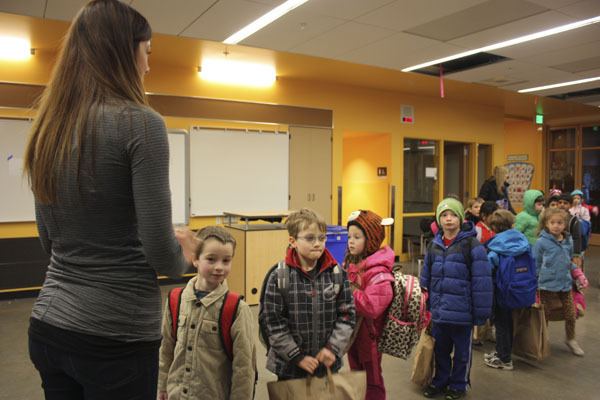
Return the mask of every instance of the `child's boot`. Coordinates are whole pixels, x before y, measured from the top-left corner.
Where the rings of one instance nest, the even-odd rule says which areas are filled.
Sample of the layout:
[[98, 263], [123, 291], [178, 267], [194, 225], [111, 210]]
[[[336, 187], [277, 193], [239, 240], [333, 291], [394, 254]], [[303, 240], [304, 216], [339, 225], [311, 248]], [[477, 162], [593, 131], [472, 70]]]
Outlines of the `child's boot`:
[[575, 339], [570, 339], [572, 340], [567, 340], [565, 343], [570, 349], [574, 355], [580, 356], [580, 357], [584, 355], [584, 352]]

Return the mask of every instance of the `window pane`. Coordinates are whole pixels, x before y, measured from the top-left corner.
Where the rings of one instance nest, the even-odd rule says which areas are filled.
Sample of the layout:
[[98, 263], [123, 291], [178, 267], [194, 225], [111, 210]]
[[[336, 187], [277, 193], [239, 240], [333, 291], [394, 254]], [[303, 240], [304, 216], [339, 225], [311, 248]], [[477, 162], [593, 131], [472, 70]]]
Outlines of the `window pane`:
[[419, 212], [433, 212], [436, 204], [438, 189], [438, 157], [437, 142], [428, 140], [410, 139], [404, 139], [404, 213]]
[[567, 148], [571, 148], [575, 147], [576, 139], [576, 128], [567, 128], [565, 129], [556, 129], [550, 131], [550, 148], [553, 149]]
[[574, 151], [559, 151], [557, 152], [550, 152], [549, 161], [550, 168], [549, 175], [549, 188], [552, 189], [554, 188], [570, 192], [574, 189], [574, 178], [575, 156]]
[[589, 127], [585, 127], [582, 129], [583, 139], [583, 147], [600, 147], [600, 126], [591, 126]]
[[[590, 205], [600, 207], [600, 150], [589, 150], [587, 151], [583, 151], [582, 170], [583, 184], [582, 189], [586, 203]], [[591, 213], [592, 231], [594, 233], [600, 233], [600, 216]]]

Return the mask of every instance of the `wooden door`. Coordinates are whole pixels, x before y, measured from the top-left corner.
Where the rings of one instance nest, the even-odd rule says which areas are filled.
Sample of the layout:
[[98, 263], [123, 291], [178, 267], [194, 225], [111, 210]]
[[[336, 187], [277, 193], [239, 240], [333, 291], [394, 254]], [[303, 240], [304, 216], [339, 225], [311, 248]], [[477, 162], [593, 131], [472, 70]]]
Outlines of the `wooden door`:
[[289, 208], [293, 210], [304, 207], [312, 209], [322, 216], [329, 224], [331, 221], [331, 129], [291, 126], [289, 130], [290, 134], [290, 197]]

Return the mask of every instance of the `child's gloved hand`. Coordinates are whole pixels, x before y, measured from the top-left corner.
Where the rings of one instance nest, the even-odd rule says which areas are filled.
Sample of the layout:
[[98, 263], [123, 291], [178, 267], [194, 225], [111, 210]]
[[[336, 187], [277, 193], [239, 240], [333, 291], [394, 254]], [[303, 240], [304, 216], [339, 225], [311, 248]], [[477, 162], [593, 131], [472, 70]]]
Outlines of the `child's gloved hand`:
[[576, 268], [571, 271], [571, 274], [572, 278], [576, 280], [578, 285], [579, 286], [583, 289], [587, 288], [589, 285], [589, 283], [583, 272], [580, 268]]

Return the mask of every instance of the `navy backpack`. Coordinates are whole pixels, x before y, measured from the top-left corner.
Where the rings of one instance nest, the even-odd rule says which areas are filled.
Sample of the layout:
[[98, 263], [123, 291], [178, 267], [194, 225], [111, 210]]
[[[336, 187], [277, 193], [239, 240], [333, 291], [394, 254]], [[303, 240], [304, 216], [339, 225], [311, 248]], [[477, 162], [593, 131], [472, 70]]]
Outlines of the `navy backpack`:
[[499, 265], [496, 272], [496, 298], [499, 304], [504, 308], [512, 309], [527, 308], [534, 304], [536, 300], [537, 283], [535, 262], [529, 250], [517, 256], [499, 255]]

